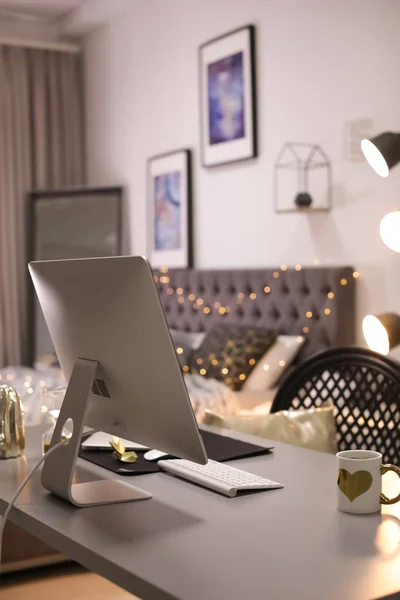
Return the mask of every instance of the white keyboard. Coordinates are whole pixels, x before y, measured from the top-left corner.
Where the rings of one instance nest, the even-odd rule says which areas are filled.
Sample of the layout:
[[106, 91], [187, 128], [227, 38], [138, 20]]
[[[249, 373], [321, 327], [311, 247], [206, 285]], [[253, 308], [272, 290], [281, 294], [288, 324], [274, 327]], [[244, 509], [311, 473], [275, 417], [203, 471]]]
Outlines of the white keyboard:
[[235, 497], [238, 491], [255, 490], [263, 490], [283, 488], [282, 484], [257, 476], [231, 466], [211, 460], [206, 465], [202, 465], [186, 460], [180, 459], [160, 460], [158, 466], [163, 470], [172, 474], [203, 486], [230, 497]]

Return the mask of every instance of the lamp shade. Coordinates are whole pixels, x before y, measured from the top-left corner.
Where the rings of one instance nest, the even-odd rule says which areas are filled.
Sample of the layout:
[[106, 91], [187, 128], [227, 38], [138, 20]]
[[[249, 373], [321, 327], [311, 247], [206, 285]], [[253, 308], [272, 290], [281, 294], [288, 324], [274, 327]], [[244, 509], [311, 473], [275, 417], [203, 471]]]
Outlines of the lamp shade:
[[400, 253], [400, 210], [396, 210], [389, 213], [385, 215], [381, 221], [380, 226], [380, 235], [382, 240], [388, 248], [396, 252]]
[[368, 315], [364, 317], [362, 327], [365, 340], [370, 349], [385, 355], [389, 353], [390, 349], [400, 344], [400, 316], [395, 313], [385, 313], [378, 315]]
[[385, 132], [369, 140], [364, 138], [361, 142], [361, 149], [366, 159], [372, 168], [382, 177], [387, 177], [390, 169], [396, 165], [400, 160], [400, 133]]

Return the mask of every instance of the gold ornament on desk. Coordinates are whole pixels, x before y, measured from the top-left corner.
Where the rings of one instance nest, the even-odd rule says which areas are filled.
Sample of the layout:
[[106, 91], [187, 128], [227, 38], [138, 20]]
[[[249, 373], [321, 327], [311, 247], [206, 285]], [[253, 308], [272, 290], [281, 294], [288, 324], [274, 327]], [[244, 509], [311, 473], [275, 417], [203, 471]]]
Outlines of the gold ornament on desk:
[[122, 441], [118, 438], [114, 438], [113, 440], [109, 442], [112, 447], [114, 451], [113, 455], [121, 462], [133, 463], [137, 461], [138, 455], [133, 451], [127, 451]]
[[0, 385], [0, 459], [4, 459], [17, 457], [23, 454], [25, 447], [25, 434], [23, 410], [21, 402], [18, 394], [14, 388], [8, 385]]

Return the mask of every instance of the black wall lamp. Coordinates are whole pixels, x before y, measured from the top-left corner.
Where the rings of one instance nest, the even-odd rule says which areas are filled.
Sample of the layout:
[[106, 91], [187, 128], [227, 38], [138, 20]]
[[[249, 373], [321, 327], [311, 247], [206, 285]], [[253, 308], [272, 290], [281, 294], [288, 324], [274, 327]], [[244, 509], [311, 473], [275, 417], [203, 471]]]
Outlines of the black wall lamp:
[[400, 133], [386, 132], [380, 134], [369, 140], [364, 138], [361, 143], [361, 149], [367, 161], [377, 174], [383, 177], [387, 177], [389, 174], [389, 170], [395, 166], [400, 160]]
[[[375, 172], [382, 177], [388, 177], [390, 169], [400, 162], [400, 133], [384, 132], [369, 140], [364, 138], [361, 143], [361, 149], [366, 159]], [[388, 354], [391, 349], [400, 344], [400, 316], [394, 313], [385, 313], [378, 315], [368, 315], [364, 318], [362, 326], [364, 338], [371, 349], [383, 354]], [[392, 250], [400, 253], [400, 210], [395, 210], [385, 215], [380, 224], [380, 233], [382, 241]]]
[[[400, 162], [400, 133], [384, 132], [370, 139], [363, 139], [361, 143], [361, 149], [367, 161], [377, 174], [383, 177], [387, 177], [390, 171], [396, 164]], [[400, 253], [400, 210], [395, 210], [384, 216], [380, 224], [380, 233], [382, 241], [392, 250]]]
[[362, 327], [365, 340], [370, 349], [385, 355], [387, 355], [391, 349], [400, 344], [400, 316], [394, 313], [385, 313], [378, 315], [368, 315], [364, 317]]

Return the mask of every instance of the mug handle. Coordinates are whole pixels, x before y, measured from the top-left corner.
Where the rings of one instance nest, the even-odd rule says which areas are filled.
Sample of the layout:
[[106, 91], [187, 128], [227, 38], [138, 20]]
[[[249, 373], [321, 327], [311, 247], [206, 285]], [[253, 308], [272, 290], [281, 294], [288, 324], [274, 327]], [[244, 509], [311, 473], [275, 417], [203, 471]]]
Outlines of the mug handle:
[[[381, 476], [390, 471], [392, 471], [396, 473], [399, 477], [400, 479], [400, 468], [394, 465], [390, 464], [381, 464], [380, 468], [380, 472]], [[391, 499], [386, 496], [385, 494], [381, 493], [380, 496], [380, 503], [386, 505], [394, 504], [400, 501], [400, 493], [395, 497]]]

